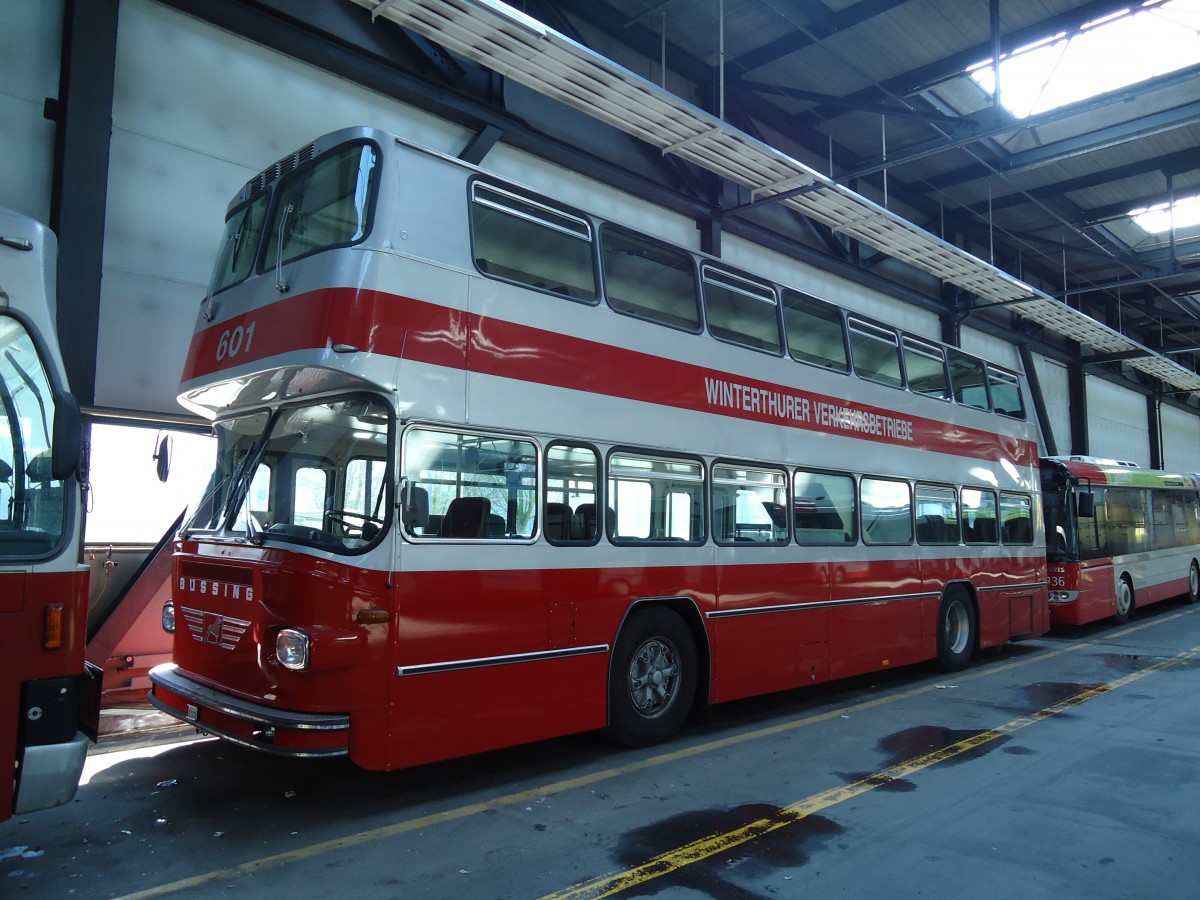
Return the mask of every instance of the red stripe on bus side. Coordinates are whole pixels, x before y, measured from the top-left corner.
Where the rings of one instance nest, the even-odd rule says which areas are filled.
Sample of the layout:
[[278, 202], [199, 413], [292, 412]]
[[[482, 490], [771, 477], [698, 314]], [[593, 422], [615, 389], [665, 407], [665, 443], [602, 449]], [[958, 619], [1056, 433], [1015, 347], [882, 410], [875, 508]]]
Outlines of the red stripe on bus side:
[[[327, 349], [344, 343], [365, 351], [475, 372], [707, 413], [890, 444], [993, 460], [1009, 459], [1019, 466], [1036, 465], [1037, 444], [1014, 437], [949, 424], [940, 420], [894, 412], [885, 408], [845, 402], [838, 398], [502, 320], [480, 316], [423, 301], [377, 291], [333, 287], [284, 299], [208, 328], [194, 337], [181, 377], [184, 383], [252, 362], [300, 350]], [[240, 327], [242, 341], [234, 354], [231, 339]]]

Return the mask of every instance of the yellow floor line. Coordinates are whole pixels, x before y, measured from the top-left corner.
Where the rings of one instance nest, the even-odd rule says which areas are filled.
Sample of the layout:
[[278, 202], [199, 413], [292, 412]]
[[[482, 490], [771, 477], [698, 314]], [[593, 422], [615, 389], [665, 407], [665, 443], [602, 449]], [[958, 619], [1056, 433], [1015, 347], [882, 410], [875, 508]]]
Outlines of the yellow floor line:
[[735, 829], [706, 837], [661, 854], [636, 867], [575, 885], [562, 891], [544, 896], [541, 900], [596, 900], [614, 895], [717, 855], [892, 782], [909, 777], [939, 763], [949, 760], [1159, 671], [1194, 657], [1200, 650], [1199, 646], [1172, 657], [1164, 659], [1114, 681], [1089, 689], [1036, 712], [982, 732], [932, 752], [919, 756], [865, 776], [849, 784], [824, 791], [782, 808], [776, 813]]

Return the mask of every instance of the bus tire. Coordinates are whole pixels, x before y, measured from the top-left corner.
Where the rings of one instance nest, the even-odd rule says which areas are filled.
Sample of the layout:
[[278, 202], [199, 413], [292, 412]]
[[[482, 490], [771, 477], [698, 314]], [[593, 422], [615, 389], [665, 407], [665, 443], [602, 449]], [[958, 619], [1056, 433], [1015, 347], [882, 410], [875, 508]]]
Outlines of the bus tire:
[[1122, 575], [1116, 586], [1115, 611], [1113, 622], [1117, 624], [1124, 624], [1131, 618], [1135, 605], [1134, 590], [1128, 576]]
[[646, 746], [664, 741], [678, 731], [688, 716], [695, 693], [697, 678], [697, 651], [692, 632], [677, 614], [662, 606], [633, 613], [620, 632], [611, 663], [609, 681], [609, 724], [605, 735], [615, 743], [631, 747]]
[[1186, 596], [1186, 603], [1193, 604], [1200, 600], [1200, 567], [1194, 559], [1190, 565], [1188, 588]]
[[947, 672], [960, 671], [968, 665], [973, 655], [976, 642], [976, 613], [968, 593], [960, 588], [951, 588], [944, 593], [939, 610], [937, 624], [937, 640], [938, 660], [941, 667]]

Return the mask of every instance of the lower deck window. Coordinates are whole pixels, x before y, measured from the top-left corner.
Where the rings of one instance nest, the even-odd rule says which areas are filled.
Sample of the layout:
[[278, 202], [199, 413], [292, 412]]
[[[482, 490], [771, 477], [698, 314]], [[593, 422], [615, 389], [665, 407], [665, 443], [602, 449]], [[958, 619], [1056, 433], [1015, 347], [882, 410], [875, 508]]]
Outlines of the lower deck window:
[[699, 461], [619, 453], [610, 457], [608, 469], [608, 495], [611, 506], [607, 511], [605, 526], [613, 543], [687, 542], [700, 544], [705, 538], [703, 465]]
[[864, 542], [868, 544], [910, 544], [913, 537], [911, 491], [908, 482], [895, 480], [864, 477], [861, 482], [862, 524]]
[[534, 536], [537, 517], [537, 451], [532, 442], [509, 437], [458, 432], [415, 429], [408, 433], [404, 448], [404, 473], [408, 483], [409, 509], [404, 517], [409, 536], [463, 540], [492, 539], [528, 539]]
[[796, 539], [802, 545], [848, 544], [857, 542], [857, 499], [854, 479], [847, 474], [799, 470], [794, 475], [793, 516]]

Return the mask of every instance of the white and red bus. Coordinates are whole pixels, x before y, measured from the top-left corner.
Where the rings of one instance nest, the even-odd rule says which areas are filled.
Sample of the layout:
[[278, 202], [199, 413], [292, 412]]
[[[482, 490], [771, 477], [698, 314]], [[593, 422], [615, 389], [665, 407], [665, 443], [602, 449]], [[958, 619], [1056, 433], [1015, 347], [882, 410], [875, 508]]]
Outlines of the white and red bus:
[[838, 307], [806, 292], [804, 269], [783, 284], [677, 246], [368, 127], [325, 136], [254, 177], [229, 206], [225, 237], [183, 372], [181, 402], [213, 418], [220, 451], [209, 490], [180, 530], [173, 592], [163, 623], [174, 630], [173, 663], [151, 671], [153, 703], [203, 730], [264, 751], [299, 756], [346, 754], [366, 768], [390, 769], [596, 728], [629, 745], [665, 740], [696, 707], [932, 659], [959, 669], [979, 650], [1048, 630], [1047, 592], [1036, 444], [1018, 375], [962, 352]]
[[1079, 625], [1110, 617], [1119, 624], [1128, 620], [1137, 605], [1143, 607], [1169, 598], [1184, 597], [1190, 602], [1200, 601], [1200, 476], [1141, 469], [1130, 464], [1081, 456], [1048, 458], [1041, 461], [1052, 623]]
[[91, 737], [96, 737], [100, 680], [85, 671], [84, 648], [86, 629], [88, 568], [81, 562], [81, 511], [78, 473], [81, 451], [81, 415], [75, 399], [68, 393], [54, 325], [56, 240], [52, 232], [30, 218], [0, 209], [0, 763], [11, 769], [0, 781], [0, 818], [66, 803], [74, 797]]

